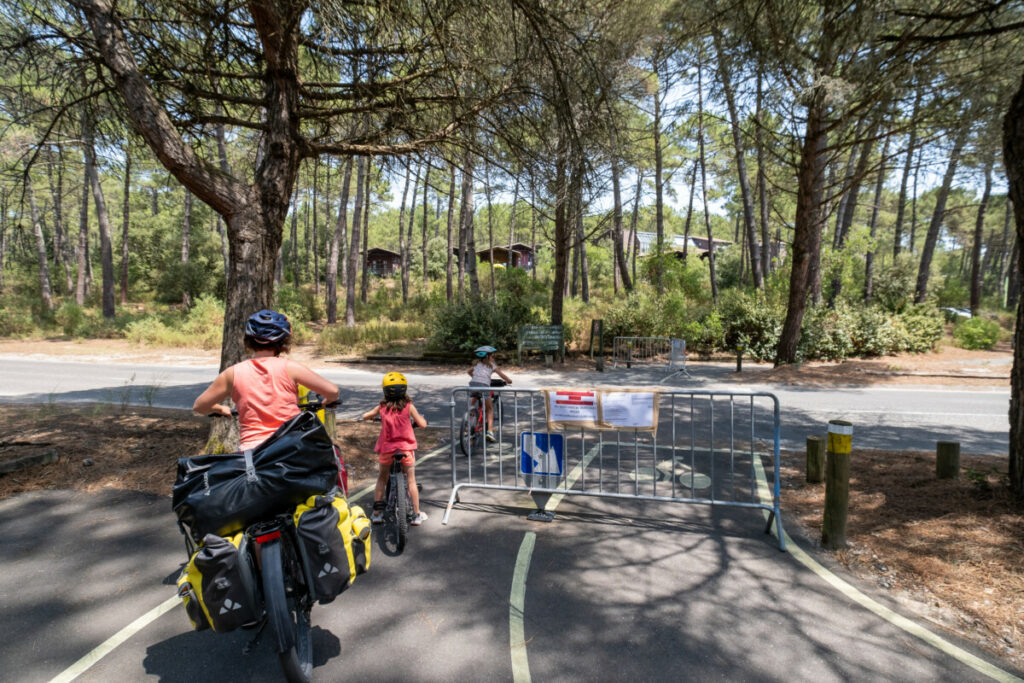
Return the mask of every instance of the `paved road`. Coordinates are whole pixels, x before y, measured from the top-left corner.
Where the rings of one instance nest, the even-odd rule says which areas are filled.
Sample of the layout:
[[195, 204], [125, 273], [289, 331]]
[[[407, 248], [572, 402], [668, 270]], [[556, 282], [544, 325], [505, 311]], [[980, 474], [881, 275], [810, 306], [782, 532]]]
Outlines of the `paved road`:
[[[788, 680], [793, 681], [893, 680], [982, 681], [989, 676], [910, 635], [839, 594], [761, 532], [762, 518], [750, 511], [592, 501], [562, 503], [556, 523], [545, 525], [524, 520], [531, 503], [524, 494], [467, 493], [448, 526], [438, 524], [447, 487], [447, 464], [439, 458], [418, 466], [430, 521], [413, 532], [404, 555], [387, 557], [375, 545], [372, 569], [331, 605], [314, 608], [315, 680], [436, 681]], [[144, 613], [168, 600], [185, 553], [166, 500], [141, 494], [107, 492], [97, 495], [45, 491], [0, 501], [0, 534], [6, 547], [0, 559], [0, 643], [1, 679], [22, 682], [49, 681]], [[178, 605], [152, 620], [82, 672], [79, 681], [280, 681], [275, 659], [263, 643], [250, 655], [241, 654], [252, 633], [194, 633]]]
[[[534, 503], [522, 492], [466, 491], [446, 527], [439, 524], [450, 487], [450, 462], [438, 454], [417, 466], [429, 522], [415, 530], [404, 555], [388, 557], [375, 547], [372, 570], [331, 605], [314, 609], [317, 680], [538, 680], [791, 680], [795, 681], [892, 680], [974, 681], [1007, 676], [985, 664], [993, 659], [960, 642], [936, 647], [884, 617], [886, 606], [901, 611], [875, 586], [838, 593], [835, 576], [805, 561], [798, 548], [780, 554], [758, 511], [574, 498], [562, 501], [553, 525], [526, 521]], [[248, 655], [240, 654], [251, 633], [191, 633], [181, 607], [173, 606], [173, 581], [185, 557], [167, 499], [122, 491], [92, 494], [44, 491], [0, 501], [0, 680], [46, 682], [92, 654], [78, 681], [279, 681], [276, 663], [264, 644]], [[854, 417], [858, 445], [930, 448], [954, 426], [967, 451], [1004, 452], [1006, 391], [958, 391], [947, 388], [873, 388], [810, 390], [752, 384], [749, 389], [775, 391], [783, 405], [784, 438], [796, 446], [833, 416]], [[1, 400], [66, 401], [107, 400], [185, 407], [213, 376], [215, 368], [111, 365], [2, 358]], [[430, 419], [445, 419], [448, 394], [464, 377], [438, 373], [406, 373]], [[639, 384], [658, 375], [616, 372], [602, 375], [546, 373], [516, 375], [516, 386]], [[324, 372], [343, 387], [347, 411], [358, 412], [378, 396], [379, 373], [341, 369]], [[697, 367], [684, 386], [716, 390], [727, 367]], [[112, 637], [117, 647], [94, 650]]]
[[[752, 367], [745, 371], [752, 381], [745, 386], [723, 381], [733, 370], [725, 364], [691, 365], [692, 379], [681, 378], [665, 386], [681, 389], [769, 391], [779, 398], [782, 408], [782, 446], [802, 449], [806, 435], [822, 433], [829, 419], [846, 418], [855, 423], [855, 447], [934, 450], [936, 440], [960, 440], [964, 453], [1007, 453], [1009, 388], [958, 389], [950, 386], [886, 386], [815, 388], [773, 385], [757, 381], [764, 373]], [[103, 401], [187, 408], [217, 373], [214, 366], [139, 365], [126, 363], [69, 362], [0, 355], [0, 401], [23, 400], [36, 402]], [[571, 373], [548, 371], [516, 374], [515, 387], [566, 386], [626, 386], [655, 384], [664, 374], [651, 370], [619, 370], [602, 373]], [[447, 370], [406, 373], [418, 406], [433, 424], [448, 423], [450, 388], [466, 385], [467, 376]], [[377, 403], [379, 392], [380, 373], [357, 368], [326, 369], [323, 374], [342, 387], [342, 418], [355, 416]]]

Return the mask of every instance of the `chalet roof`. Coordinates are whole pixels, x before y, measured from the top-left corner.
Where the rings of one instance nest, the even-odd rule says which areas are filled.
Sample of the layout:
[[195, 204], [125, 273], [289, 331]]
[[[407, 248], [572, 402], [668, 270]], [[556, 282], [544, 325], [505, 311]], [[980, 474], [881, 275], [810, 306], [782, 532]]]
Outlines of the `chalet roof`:
[[367, 250], [368, 257], [372, 252], [372, 254], [385, 255], [396, 257], [396, 258], [402, 256], [398, 253], [387, 249], [376, 247], [372, 247]]

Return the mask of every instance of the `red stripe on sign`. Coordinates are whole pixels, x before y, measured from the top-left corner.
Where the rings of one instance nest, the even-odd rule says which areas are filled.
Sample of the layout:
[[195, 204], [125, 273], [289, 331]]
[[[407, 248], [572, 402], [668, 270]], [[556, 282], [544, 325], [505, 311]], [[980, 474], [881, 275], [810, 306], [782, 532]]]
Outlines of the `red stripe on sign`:
[[563, 400], [555, 401], [556, 405], [572, 405], [589, 406], [593, 406], [596, 404], [592, 401], [585, 401]]
[[556, 396], [561, 397], [565, 397], [577, 399], [585, 397], [592, 397], [596, 396], [594, 392], [556, 392]]

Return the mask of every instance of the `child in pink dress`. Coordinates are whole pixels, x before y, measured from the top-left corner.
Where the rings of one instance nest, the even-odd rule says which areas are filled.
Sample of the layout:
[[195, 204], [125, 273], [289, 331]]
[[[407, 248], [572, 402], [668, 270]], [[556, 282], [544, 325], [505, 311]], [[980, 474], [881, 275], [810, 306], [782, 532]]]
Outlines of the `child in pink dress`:
[[419, 509], [419, 495], [414, 473], [414, 454], [417, 444], [411, 420], [419, 427], [426, 427], [427, 423], [406, 394], [407, 384], [404, 376], [396, 372], [386, 374], [383, 380], [384, 399], [371, 410], [361, 416], [362, 421], [380, 416], [381, 430], [374, 449], [378, 455], [379, 471], [375, 488], [373, 510], [370, 520], [375, 524], [382, 523], [385, 504], [384, 495], [394, 454], [402, 452], [401, 465], [407, 481], [414, 514], [411, 524], [417, 527], [429, 517]]

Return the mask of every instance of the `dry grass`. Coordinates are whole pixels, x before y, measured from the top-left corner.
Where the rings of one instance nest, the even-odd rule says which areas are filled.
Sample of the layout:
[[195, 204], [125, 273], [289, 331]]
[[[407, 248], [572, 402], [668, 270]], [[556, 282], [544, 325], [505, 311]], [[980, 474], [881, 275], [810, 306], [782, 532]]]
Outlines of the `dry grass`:
[[[993, 456], [961, 456], [961, 480], [938, 480], [935, 476], [935, 453], [854, 450], [851, 462], [850, 505], [847, 532], [849, 548], [834, 553], [834, 558], [864, 580], [876, 584], [918, 614], [956, 632], [1022, 668], [1024, 656], [1024, 507], [1012, 498], [1006, 486], [1006, 459]], [[783, 507], [788, 525], [798, 524], [801, 532], [815, 544], [820, 537], [825, 485], [804, 482], [804, 453], [783, 454]]]

